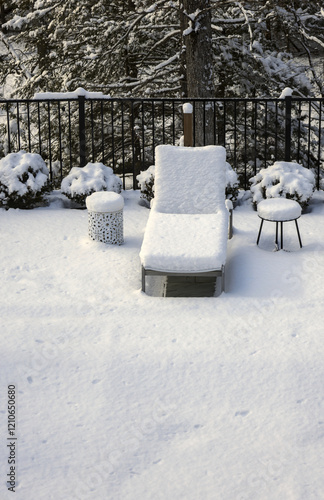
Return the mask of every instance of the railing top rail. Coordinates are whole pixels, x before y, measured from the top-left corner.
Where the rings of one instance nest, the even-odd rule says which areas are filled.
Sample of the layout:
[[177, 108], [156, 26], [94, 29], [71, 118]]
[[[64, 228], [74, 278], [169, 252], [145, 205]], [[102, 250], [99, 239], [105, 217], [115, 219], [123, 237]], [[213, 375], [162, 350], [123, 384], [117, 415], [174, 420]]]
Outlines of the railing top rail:
[[31, 99], [23, 98], [10, 98], [8, 99], [0, 98], [0, 104], [13, 103], [50, 102], [78, 102], [80, 98], [86, 101], [97, 101], [130, 102], [172, 102], [177, 103], [194, 102], [285, 102], [285, 100], [290, 100], [293, 102], [324, 102], [324, 97], [303, 97], [287, 96], [283, 98], [269, 97], [252, 97], [250, 98], [232, 97], [196, 98], [192, 97], [165, 98], [159, 97], [106, 97], [93, 97], [79, 96], [77, 97], [59, 97], [29, 98]]
[[49, 102], [49, 101], [54, 102], [66, 102], [71, 101], [78, 102], [78, 98], [74, 98], [51, 98], [37, 99], [29, 98], [31, 99], [23, 98], [21, 99], [17, 98], [11, 99], [13, 98], [7, 99], [0, 99], [0, 104], [13, 103], [26, 103]]

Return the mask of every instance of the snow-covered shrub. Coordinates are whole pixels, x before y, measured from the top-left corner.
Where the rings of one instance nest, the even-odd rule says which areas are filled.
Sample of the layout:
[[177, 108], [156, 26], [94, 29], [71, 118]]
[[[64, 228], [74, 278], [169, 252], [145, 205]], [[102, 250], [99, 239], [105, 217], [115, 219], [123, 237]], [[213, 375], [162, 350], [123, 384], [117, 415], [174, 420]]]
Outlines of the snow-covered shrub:
[[273, 165], [261, 170], [255, 176], [250, 179], [251, 184], [251, 191], [253, 199], [253, 203], [255, 207], [262, 199], [271, 198], [284, 197], [299, 202], [302, 208], [306, 208], [315, 188], [315, 177], [313, 172], [299, 164], [294, 162], [277, 161]]
[[[155, 166], [153, 165], [146, 170], [141, 172], [136, 178], [140, 187], [141, 194], [141, 198], [145, 200], [149, 206], [151, 200], [154, 198], [154, 186]], [[233, 169], [229, 163], [226, 163], [226, 198], [231, 200], [234, 203], [237, 199], [239, 191], [239, 187], [238, 178], [236, 173]]]
[[227, 161], [226, 164], [226, 198], [231, 200], [233, 203], [236, 202], [239, 192], [239, 186], [238, 177], [236, 172]]
[[61, 192], [72, 200], [85, 207], [85, 198], [94, 192], [103, 191], [113, 191], [120, 194], [122, 187], [122, 180], [114, 174], [112, 168], [106, 166], [102, 163], [89, 163], [84, 167], [73, 167], [68, 175], [63, 180], [61, 184]]
[[154, 198], [154, 188], [155, 170], [155, 166], [153, 165], [146, 170], [145, 171], [141, 171], [139, 175], [137, 175], [136, 179], [137, 179], [140, 189], [141, 194], [141, 198], [145, 200], [149, 206], [151, 200]]
[[16, 153], [10, 153], [0, 160], [0, 205], [9, 208], [31, 208], [43, 200], [43, 196], [49, 189], [49, 171], [44, 161], [39, 154], [26, 152], [22, 150]]

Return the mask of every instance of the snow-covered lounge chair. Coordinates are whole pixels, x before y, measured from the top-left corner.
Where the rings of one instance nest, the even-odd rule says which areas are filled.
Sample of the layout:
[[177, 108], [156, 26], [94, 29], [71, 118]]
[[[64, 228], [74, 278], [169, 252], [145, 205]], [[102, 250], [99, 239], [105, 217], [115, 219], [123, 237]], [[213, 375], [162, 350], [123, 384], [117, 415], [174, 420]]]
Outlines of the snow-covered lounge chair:
[[155, 195], [145, 232], [140, 254], [142, 269], [142, 289], [145, 293], [145, 275], [187, 276], [200, 277], [212, 276], [221, 277], [222, 291], [225, 287], [225, 268], [228, 232], [229, 214], [225, 204], [226, 170], [226, 150], [221, 146], [189, 147], [162, 145], [156, 147], [155, 176]]

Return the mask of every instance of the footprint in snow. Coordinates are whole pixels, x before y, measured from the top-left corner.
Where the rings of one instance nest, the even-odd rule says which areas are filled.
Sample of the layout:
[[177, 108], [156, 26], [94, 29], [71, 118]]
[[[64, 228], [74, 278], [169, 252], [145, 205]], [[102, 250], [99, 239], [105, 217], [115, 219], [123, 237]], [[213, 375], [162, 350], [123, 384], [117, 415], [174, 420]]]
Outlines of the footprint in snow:
[[235, 414], [235, 416], [245, 416], [249, 414], [249, 411], [237, 411]]

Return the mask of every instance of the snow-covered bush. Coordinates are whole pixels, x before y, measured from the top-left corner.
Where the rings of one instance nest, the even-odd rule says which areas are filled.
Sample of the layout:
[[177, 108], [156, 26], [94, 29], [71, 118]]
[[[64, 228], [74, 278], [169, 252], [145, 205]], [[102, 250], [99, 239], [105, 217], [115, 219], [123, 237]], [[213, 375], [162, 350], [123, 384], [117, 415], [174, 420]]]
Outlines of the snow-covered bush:
[[[148, 206], [154, 195], [154, 186], [155, 166], [153, 165], [146, 170], [141, 172], [136, 178], [140, 187], [141, 194], [141, 198], [145, 200]], [[236, 173], [233, 169], [229, 163], [226, 163], [226, 179], [227, 183], [226, 188], [226, 198], [229, 199], [234, 203], [237, 199], [239, 191], [239, 187], [238, 178]]]
[[31, 208], [43, 200], [43, 196], [49, 189], [49, 171], [44, 161], [39, 154], [26, 152], [22, 150], [16, 153], [10, 153], [0, 160], [0, 205], [9, 208]]
[[103, 191], [113, 191], [120, 194], [122, 187], [122, 180], [114, 174], [112, 168], [106, 166], [102, 163], [89, 163], [84, 167], [73, 167], [68, 175], [63, 180], [61, 184], [61, 192], [72, 200], [85, 207], [85, 198], [94, 192]]
[[233, 203], [236, 202], [239, 192], [239, 186], [238, 177], [236, 172], [227, 161], [226, 164], [226, 198], [231, 200]]
[[297, 201], [303, 209], [307, 206], [309, 201], [313, 194], [315, 187], [315, 177], [313, 172], [299, 164], [294, 162], [277, 161], [273, 165], [261, 170], [255, 176], [250, 179], [254, 206], [256, 207], [259, 202], [267, 198], [272, 198], [283, 197]]
[[141, 171], [139, 175], [137, 175], [136, 179], [137, 179], [140, 189], [141, 194], [141, 198], [145, 200], [149, 207], [150, 202], [154, 197], [154, 189], [155, 169], [155, 165], [151, 165], [147, 170], [143, 171]]

